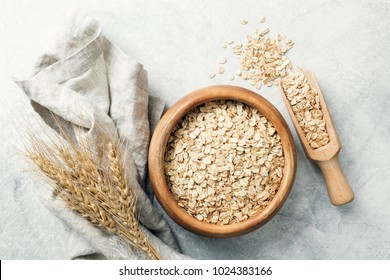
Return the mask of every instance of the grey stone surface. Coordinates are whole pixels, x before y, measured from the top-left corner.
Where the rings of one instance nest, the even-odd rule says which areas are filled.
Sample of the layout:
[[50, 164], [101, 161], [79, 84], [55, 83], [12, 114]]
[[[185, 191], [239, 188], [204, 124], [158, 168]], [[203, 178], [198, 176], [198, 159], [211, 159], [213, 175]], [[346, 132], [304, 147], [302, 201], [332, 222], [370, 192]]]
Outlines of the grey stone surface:
[[[218, 46], [225, 40], [231, 39], [239, 41], [258, 24], [259, 16], [265, 16], [272, 35], [279, 33], [285, 34], [295, 41], [295, 45], [288, 55], [295, 64], [313, 70], [319, 81], [343, 144], [340, 160], [345, 173], [357, 196], [351, 204], [335, 208], [328, 201], [323, 178], [317, 167], [306, 159], [293, 130], [298, 156], [298, 171], [293, 189], [284, 207], [267, 225], [247, 235], [229, 239], [210, 239], [192, 234], [169, 220], [184, 253], [199, 259], [390, 259], [390, 152], [388, 146], [390, 134], [389, 92], [390, 24], [390, 1], [384, 1], [223, 1], [52, 1], [0, 1], [0, 132], [0, 177], [0, 259], [61, 259], [67, 255], [63, 248], [69, 236], [57, 234], [66, 230], [56, 217], [40, 220], [46, 210], [31, 189], [23, 189], [15, 179], [25, 168], [16, 161], [21, 142], [18, 132], [21, 125], [29, 119], [27, 100], [13, 83], [12, 76], [20, 78], [41, 50], [48, 47], [64, 15], [75, 9], [82, 9], [100, 21], [105, 35], [127, 53], [143, 64], [148, 71], [150, 93], [165, 98], [170, 105], [187, 93], [201, 87], [217, 84], [231, 84], [251, 88], [239, 78], [229, 82], [227, 75], [210, 80], [207, 73], [215, 70], [220, 57], [227, 56], [226, 74], [233, 73], [238, 65], [233, 54]], [[277, 88], [262, 88], [259, 93], [274, 104], [292, 126]], [[21, 205], [17, 196], [29, 196], [32, 204]], [[249, 23], [246, 27], [238, 24], [241, 18], [249, 19]]]

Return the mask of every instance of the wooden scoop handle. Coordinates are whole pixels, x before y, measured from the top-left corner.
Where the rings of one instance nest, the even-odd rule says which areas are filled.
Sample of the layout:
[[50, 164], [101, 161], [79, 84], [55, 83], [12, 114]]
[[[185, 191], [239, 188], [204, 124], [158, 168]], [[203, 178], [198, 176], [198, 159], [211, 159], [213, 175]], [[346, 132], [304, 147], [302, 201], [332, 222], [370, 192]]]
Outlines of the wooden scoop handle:
[[316, 161], [321, 170], [324, 176], [329, 197], [330, 200], [333, 205], [338, 206], [343, 205], [350, 202], [354, 199], [354, 194], [346, 178], [341, 169], [339, 161], [338, 155], [337, 153], [334, 157], [329, 160], [325, 161]]

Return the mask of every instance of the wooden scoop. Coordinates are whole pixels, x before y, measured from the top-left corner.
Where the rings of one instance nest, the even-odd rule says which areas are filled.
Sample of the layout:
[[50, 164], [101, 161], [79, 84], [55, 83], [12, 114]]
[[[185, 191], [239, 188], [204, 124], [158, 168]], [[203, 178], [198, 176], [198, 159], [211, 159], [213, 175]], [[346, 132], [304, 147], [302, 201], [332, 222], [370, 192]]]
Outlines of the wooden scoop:
[[328, 144], [314, 150], [309, 144], [293, 112], [290, 104], [284, 92], [281, 82], [279, 84], [282, 96], [294, 125], [304, 151], [307, 157], [318, 165], [322, 172], [325, 179], [327, 190], [331, 203], [336, 206], [343, 205], [350, 202], [354, 199], [354, 194], [341, 169], [338, 156], [341, 149], [341, 144], [330, 114], [327, 107], [322, 93], [318, 83], [312, 71], [300, 69], [299, 71], [304, 75], [309, 83], [318, 93], [322, 112], [323, 114], [330, 140]]

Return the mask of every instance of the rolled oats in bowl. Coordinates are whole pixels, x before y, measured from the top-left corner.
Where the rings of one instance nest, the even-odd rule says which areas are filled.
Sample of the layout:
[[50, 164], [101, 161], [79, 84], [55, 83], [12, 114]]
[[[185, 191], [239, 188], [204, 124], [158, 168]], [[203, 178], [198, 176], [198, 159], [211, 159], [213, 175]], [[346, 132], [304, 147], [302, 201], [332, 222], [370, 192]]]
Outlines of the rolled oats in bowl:
[[268, 205], [277, 192], [282, 181], [284, 164], [284, 156], [281, 139], [271, 122], [264, 117], [261, 112], [241, 102], [220, 100], [206, 103], [195, 108], [185, 115], [178, 123], [168, 139], [164, 163], [165, 175], [171, 192], [179, 206], [185, 210], [188, 214], [201, 221], [212, 224], [226, 225], [241, 222], [257, 214]]

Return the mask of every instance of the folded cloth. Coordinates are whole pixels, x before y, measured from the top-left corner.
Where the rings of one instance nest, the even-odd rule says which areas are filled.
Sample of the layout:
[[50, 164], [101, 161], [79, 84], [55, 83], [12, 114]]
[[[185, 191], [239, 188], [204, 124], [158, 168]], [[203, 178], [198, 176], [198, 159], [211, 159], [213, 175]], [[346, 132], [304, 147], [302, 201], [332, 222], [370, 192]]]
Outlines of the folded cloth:
[[[144, 231], [163, 259], [183, 259], [188, 258], [179, 253], [174, 237], [166, 222], [161, 215], [153, 206], [144, 189], [146, 185], [146, 168], [150, 129], [161, 116], [165, 103], [161, 99], [148, 96], [147, 81], [147, 74], [142, 65], [127, 56], [102, 35], [99, 22], [77, 11], [64, 26], [64, 28], [51, 53], [46, 53], [39, 58], [34, 68], [34, 72], [31, 78], [16, 81], [20, 88], [30, 97], [33, 108], [41, 117], [49, 128], [58, 132], [60, 127], [77, 141], [80, 134], [92, 144], [91, 150], [100, 151], [103, 144], [104, 134], [120, 136], [128, 150], [124, 159], [126, 166], [125, 172], [130, 186], [132, 186], [137, 196], [137, 215]], [[136, 249], [124, 242], [117, 236], [110, 235], [96, 228], [78, 214], [64, 206], [64, 202], [58, 197], [53, 197], [49, 188], [41, 183], [27, 180], [33, 185], [42, 202], [52, 213], [64, 221], [72, 231], [68, 244], [69, 258], [141, 259], [146, 257]]]

